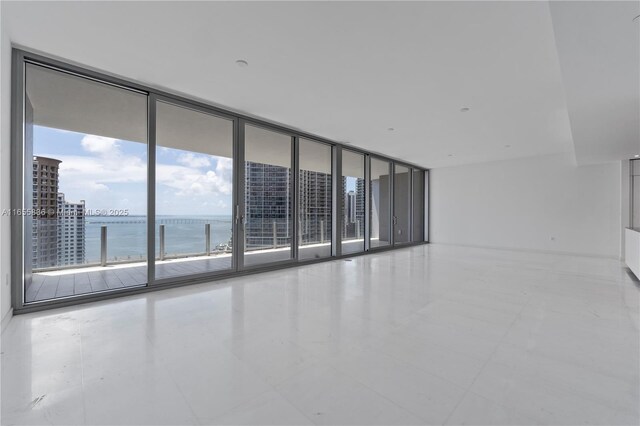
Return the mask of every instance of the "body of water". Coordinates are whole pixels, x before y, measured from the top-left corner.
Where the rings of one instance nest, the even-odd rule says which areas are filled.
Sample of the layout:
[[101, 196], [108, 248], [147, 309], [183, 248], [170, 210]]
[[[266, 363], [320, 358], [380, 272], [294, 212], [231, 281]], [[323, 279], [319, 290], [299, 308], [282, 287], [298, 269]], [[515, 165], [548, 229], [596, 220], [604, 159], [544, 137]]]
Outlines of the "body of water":
[[[147, 222], [147, 216], [106, 217], [88, 216], [86, 220], [86, 262], [90, 263], [100, 261], [100, 239], [102, 226], [107, 226], [107, 251], [109, 260], [146, 259], [147, 247], [146, 248]], [[232, 235], [232, 216], [157, 216], [155, 229], [156, 243], [156, 256], [159, 252], [159, 224], [165, 224], [165, 253], [169, 256], [179, 254], [193, 254], [205, 252], [205, 223], [210, 224], [211, 250], [214, 251], [217, 244], [227, 244]]]

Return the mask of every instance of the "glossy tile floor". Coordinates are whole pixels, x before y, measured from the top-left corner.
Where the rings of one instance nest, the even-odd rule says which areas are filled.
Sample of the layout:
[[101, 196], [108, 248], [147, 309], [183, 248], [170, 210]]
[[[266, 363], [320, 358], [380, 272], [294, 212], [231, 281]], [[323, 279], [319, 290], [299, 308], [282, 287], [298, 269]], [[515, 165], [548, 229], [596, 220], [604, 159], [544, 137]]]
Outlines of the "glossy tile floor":
[[616, 260], [430, 245], [283, 270], [80, 306], [13, 317], [2, 337], [2, 424], [380, 424], [554, 424], [638, 425], [639, 419], [639, 289]]

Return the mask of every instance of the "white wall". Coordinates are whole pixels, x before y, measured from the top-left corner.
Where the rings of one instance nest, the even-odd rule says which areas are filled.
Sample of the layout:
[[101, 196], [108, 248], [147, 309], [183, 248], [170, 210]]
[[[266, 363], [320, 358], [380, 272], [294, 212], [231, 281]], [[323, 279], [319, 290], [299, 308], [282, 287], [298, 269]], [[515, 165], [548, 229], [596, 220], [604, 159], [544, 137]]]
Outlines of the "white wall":
[[621, 162], [576, 167], [570, 155], [554, 155], [431, 170], [431, 242], [491, 247], [574, 253], [618, 258], [621, 254]]
[[[0, 211], [10, 208], [10, 189], [9, 185], [10, 165], [10, 119], [11, 47], [10, 42], [5, 30], [6, 27], [0, 16], [0, 136]], [[7, 316], [11, 309], [10, 272], [10, 217], [0, 214], [0, 316], [2, 320], [2, 325], [5, 326], [9, 317]]]

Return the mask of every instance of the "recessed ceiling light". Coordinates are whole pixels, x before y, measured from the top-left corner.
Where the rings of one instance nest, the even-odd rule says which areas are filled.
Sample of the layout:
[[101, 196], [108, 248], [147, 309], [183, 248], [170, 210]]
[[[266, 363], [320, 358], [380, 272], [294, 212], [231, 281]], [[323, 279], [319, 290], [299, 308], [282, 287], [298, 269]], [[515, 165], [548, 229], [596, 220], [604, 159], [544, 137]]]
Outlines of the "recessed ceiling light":
[[460, 109], [460, 112], [467, 112], [471, 109], [468, 107], [464, 107]]
[[236, 60], [236, 64], [240, 67], [246, 67], [248, 66], [248, 62], [246, 60], [238, 59], [240, 60]]
[[635, 156], [634, 154], [634, 158], [640, 158], [640, 154], [636, 154]]

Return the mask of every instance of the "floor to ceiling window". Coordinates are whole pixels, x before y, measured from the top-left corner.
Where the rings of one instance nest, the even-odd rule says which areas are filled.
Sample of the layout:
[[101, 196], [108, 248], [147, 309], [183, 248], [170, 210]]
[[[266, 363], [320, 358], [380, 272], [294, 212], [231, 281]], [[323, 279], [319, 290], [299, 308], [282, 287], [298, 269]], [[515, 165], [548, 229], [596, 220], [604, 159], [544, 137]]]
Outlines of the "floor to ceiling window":
[[393, 226], [393, 238], [394, 244], [401, 244], [409, 242], [411, 239], [410, 229], [411, 211], [411, 194], [410, 190], [411, 180], [411, 169], [407, 167], [396, 164], [394, 174], [394, 189], [393, 193], [394, 203]]
[[421, 170], [413, 169], [412, 194], [412, 242], [420, 242], [425, 241], [424, 225], [425, 211], [425, 172]]
[[364, 241], [365, 219], [365, 157], [363, 154], [347, 150], [342, 150], [342, 204], [341, 213], [338, 218], [341, 222], [342, 254], [348, 254], [355, 253], [364, 251], [365, 247]]
[[147, 284], [147, 96], [120, 88], [33, 64], [26, 64], [24, 104], [24, 160], [25, 209], [33, 214], [24, 215], [24, 300], [28, 303], [120, 288], [140, 286]]
[[370, 154], [193, 101], [16, 50], [23, 71], [13, 74], [19, 95], [12, 98], [16, 109], [13, 158], [12, 187], [12, 229], [23, 236], [12, 241], [12, 264], [19, 273], [14, 281], [14, 309], [26, 309], [31, 304], [49, 305], [70, 297], [122, 291], [226, 276], [247, 270], [264, 269], [337, 256], [355, 254], [382, 247], [427, 240], [426, 211], [427, 171]]
[[233, 185], [233, 120], [219, 117], [195, 109], [159, 101], [156, 108], [156, 172], [155, 247], [156, 251], [155, 274], [156, 279], [227, 270], [232, 269]]
[[332, 147], [327, 144], [312, 141], [305, 139], [299, 139], [299, 172], [298, 183], [299, 189], [298, 200], [298, 239], [299, 243], [298, 258], [302, 260], [322, 258], [331, 256], [332, 234]]
[[370, 177], [370, 246], [372, 248], [387, 246], [391, 243], [391, 162], [373, 157], [371, 158]]
[[244, 248], [244, 265], [249, 266], [288, 260], [292, 258], [293, 218], [292, 146], [293, 140], [291, 136], [251, 125], [245, 125], [244, 133], [245, 177], [244, 183], [245, 187]]
[[631, 208], [630, 227], [634, 229], [640, 230], [640, 160], [630, 160], [630, 172], [631, 202], [630, 200]]

